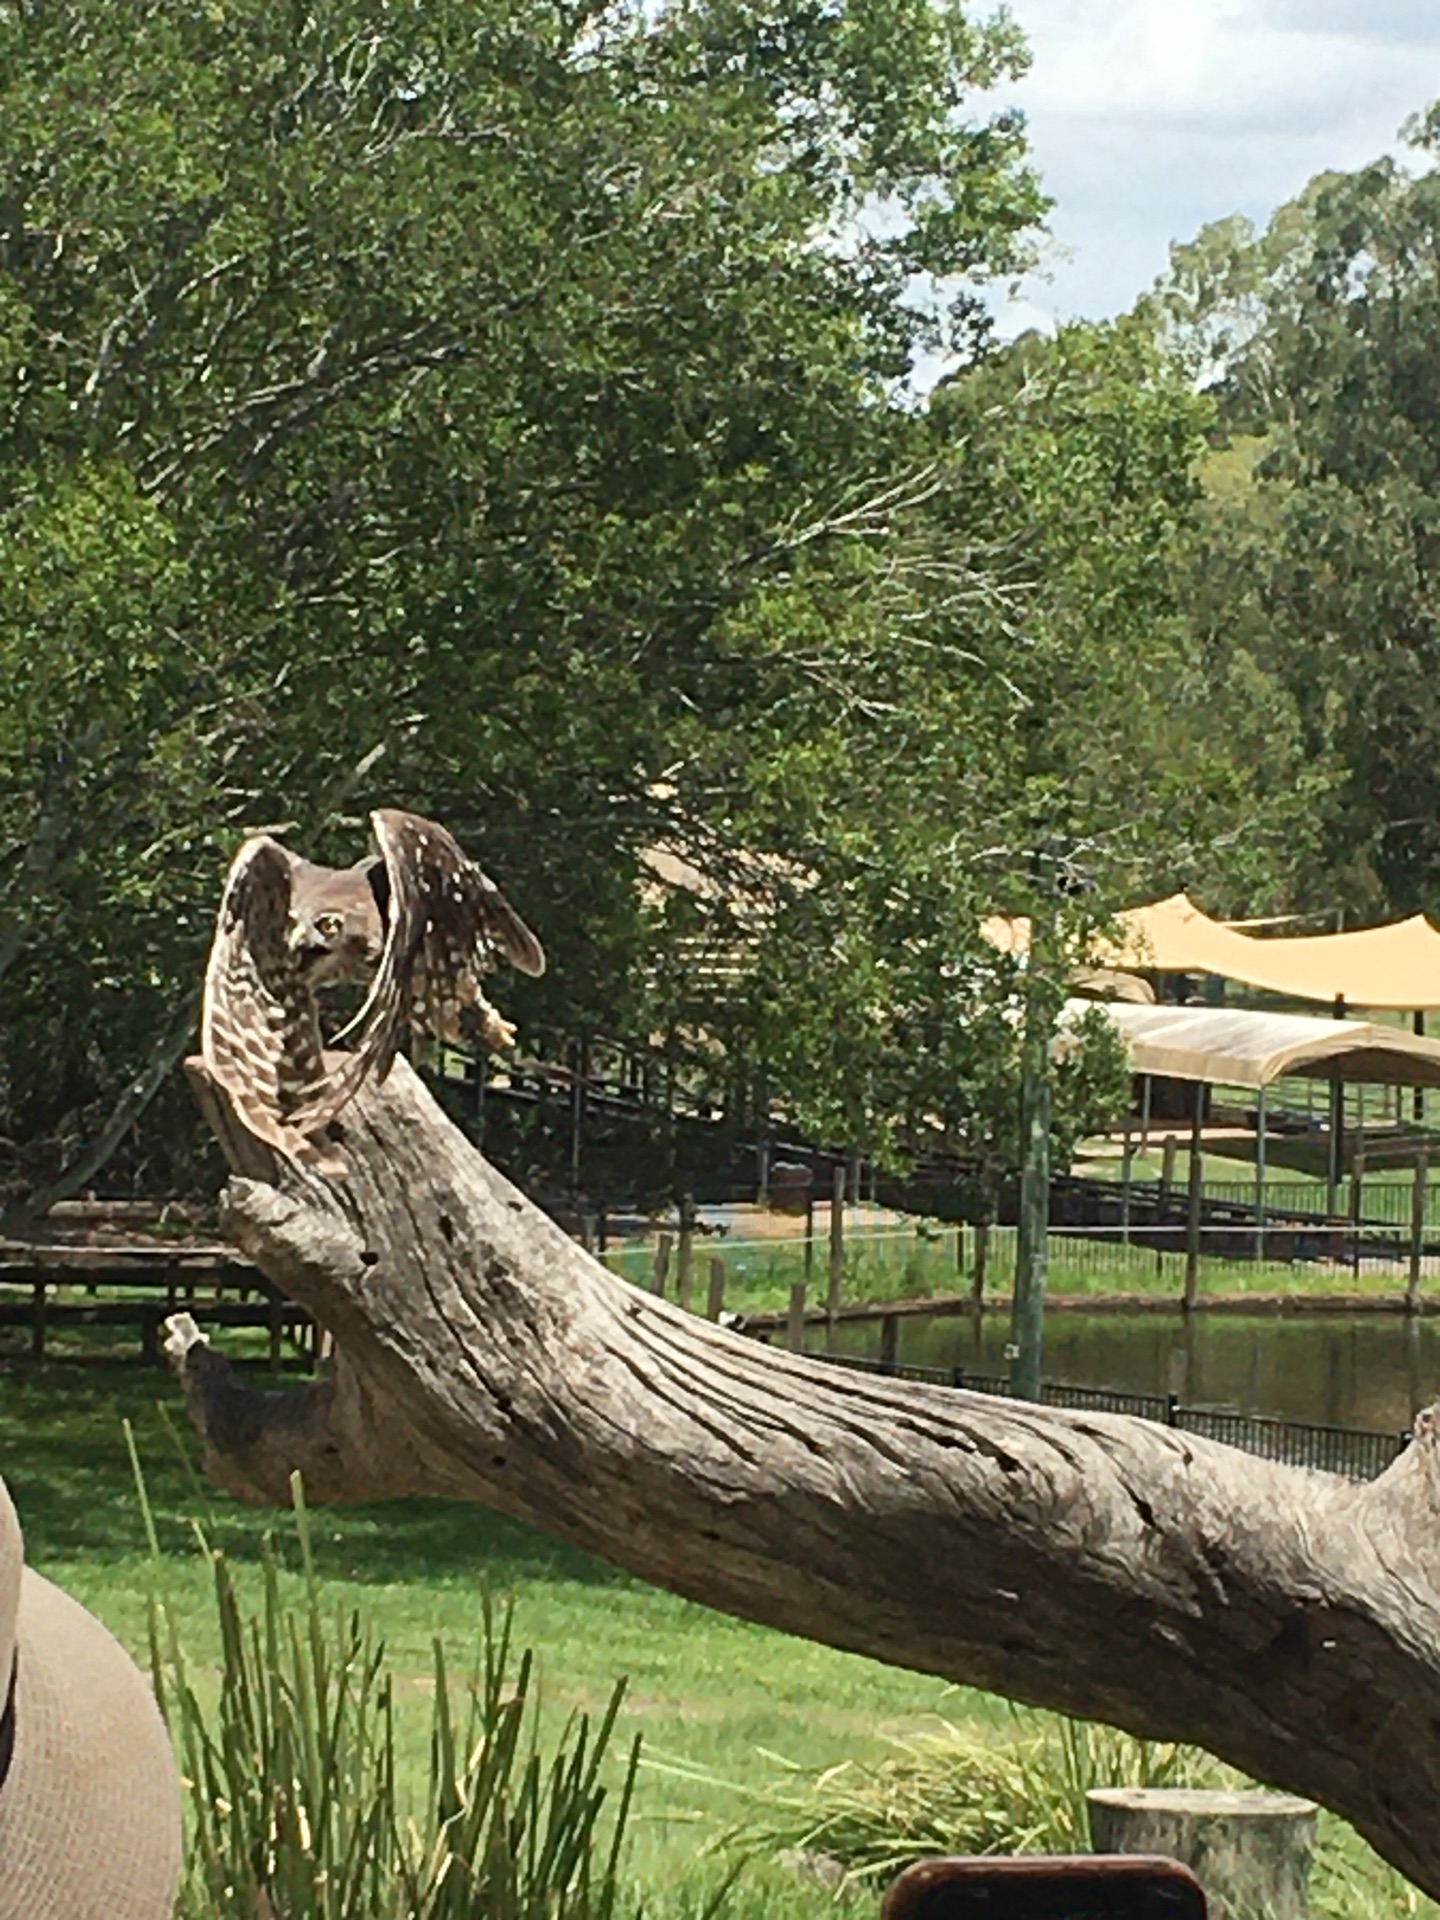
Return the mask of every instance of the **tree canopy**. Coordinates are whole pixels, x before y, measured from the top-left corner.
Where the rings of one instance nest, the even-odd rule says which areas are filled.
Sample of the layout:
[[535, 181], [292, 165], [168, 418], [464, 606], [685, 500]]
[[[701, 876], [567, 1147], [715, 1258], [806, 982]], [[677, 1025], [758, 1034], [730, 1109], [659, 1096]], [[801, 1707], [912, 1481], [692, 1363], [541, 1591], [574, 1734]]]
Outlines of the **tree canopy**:
[[[5, 1003], [0, 1109], [6, 1187], [32, 1191], [119, 1135], [158, 1085], [136, 1163], [174, 1178], [190, 1128], [166, 1122], [223, 864], [246, 829], [282, 826], [313, 858], [355, 858], [368, 805], [399, 802], [444, 819], [544, 931], [552, 972], [506, 994], [532, 1044], [588, 1033], [646, 1044], [666, 1032], [721, 1075], [763, 1070], [799, 1118], [861, 1150], [903, 1155], [922, 1120], [963, 1141], [993, 1138], [1009, 1069], [1002, 1039], [1014, 982], [978, 943], [980, 913], [1026, 900], [1041, 868], [1075, 874], [1066, 925], [1090, 924], [1148, 879], [1223, 864], [1238, 895], [1291, 863], [1290, 759], [1257, 745], [1259, 675], [1240, 649], [1188, 653], [1177, 582], [1196, 529], [1206, 407], [1139, 329], [1089, 328], [1000, 351], [989, 337], [984, 286], [1026, 264], [1046, 208], [1018, 115], [985, 97], [1028, 59], [1013, 23], [931, 0], [687, 0], [663, 7], [419, 3], [109, 7], [0, 6], [0, 521], [12, 561], [0, 592], [0, 965]], [[672, 846], [706, 879], [703, 896], [650, 885], [647, 854]], [[957, 371], [928, 408], [908, 380], [918, 354], [947, 350]]]
[[[1239, 217], [1218, 222], [1173, 252], [1170, 272], [1136, 313], [1178, 364], [1215, 396], [1218, 420], [1207, 475], [1207, 522], [1192, 604], [1197, 646], [1237, 634], [1283, 705], [1311, 771], [1310, 798], [1319, 830], [1301, 874], [1312, 897], [1362, 918], [1440, 907], [1440, 803], [1435, 754], [1440, 740], [1436, 477], [1440, 470], [1440, 308], [1435, 291], [1440, 178], [1435, 165], [1437, 116], [1434, 108], [1409, 125], [1410, 162], [1386, 158], [1350, 174], [1321, 174], [1261, 232]], [[1276, 904], [1302, 905], [1298, 891]]]

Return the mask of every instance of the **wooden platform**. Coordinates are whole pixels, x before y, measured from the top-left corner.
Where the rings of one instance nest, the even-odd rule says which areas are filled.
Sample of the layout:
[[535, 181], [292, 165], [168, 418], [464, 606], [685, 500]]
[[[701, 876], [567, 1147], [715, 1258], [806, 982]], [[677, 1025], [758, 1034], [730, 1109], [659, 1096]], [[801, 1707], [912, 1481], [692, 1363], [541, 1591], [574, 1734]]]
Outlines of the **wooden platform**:
[[0, 1328], [28, 1327], [30, 1358], [44, 1360], [50, 1335], [63, 1328], [102, 1327], [134, 1329], [145, 1361], [161, 1364], [161, 1332], [166, 1316], [183, 1307], [202, 1325], [264, 1329], [269, 1333], [271, 1364], [279, 1364], [286, 1337], [314, 1352], [313, 1326], [305, 1312], [275, 1289], [256, 1267], [232, 1247], [203, 1235], [198, 1211], [150, 1202], [70, 1202], [52, 1212], [45, 1236], [26, 1241], [0, 1241]]

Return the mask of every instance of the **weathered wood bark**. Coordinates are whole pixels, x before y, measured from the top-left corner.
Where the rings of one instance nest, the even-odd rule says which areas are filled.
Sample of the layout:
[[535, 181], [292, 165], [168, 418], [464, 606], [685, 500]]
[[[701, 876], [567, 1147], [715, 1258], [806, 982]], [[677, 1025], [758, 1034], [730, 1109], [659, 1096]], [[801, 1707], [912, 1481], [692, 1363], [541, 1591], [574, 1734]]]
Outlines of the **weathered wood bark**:
[[1414, 1446], [1370, 1486], [1278, 1466], [1141, 1420], [1063, 1411], [858, 1374], [750, 1342], [616, 1280], [493, 1170], [448, 1123], [403, 1061], [343, 1115], [344, 1178], [289, 1166], [272, 1183], [247, 1144], [222, 1131], [239, 1166], [224, 1203], [228, 1234], [334, 1334], [339, 1358], [329, 1379], [273, 1402], [244, 1392], [202, 1343], [180, 1360], [192, 1408], [224, 1483], [256, 1500], [284, 1502], [293, 1466], [321, 1501], [433, 1492], [484, 1502], [542, 1527], [658, 1583], [720, 1609], [886, 1660], [1161, 1738], [1197, 1741], [1257, 1777], [1334, 1807], [1425, 1889], [1440, 1894], [1440, 1451], [1433, 1414], [1421, 1415]]

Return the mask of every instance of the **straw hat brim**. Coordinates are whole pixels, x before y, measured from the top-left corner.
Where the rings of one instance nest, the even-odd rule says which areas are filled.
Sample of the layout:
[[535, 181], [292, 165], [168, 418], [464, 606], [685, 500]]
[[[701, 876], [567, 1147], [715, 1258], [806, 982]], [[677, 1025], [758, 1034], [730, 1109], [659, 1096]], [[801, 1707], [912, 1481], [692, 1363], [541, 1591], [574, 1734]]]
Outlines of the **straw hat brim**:
[[135, 1664], [97, 1619], [54, 1585], [27, 1568], [22, 1573], [16, 1636], [15, 1740], [11, 1767], [0, 1793], [0, 1920], [171, 1920], [181, 1866], [181, 1803], [178, 1776], [166, 1731], [150, 1687]]

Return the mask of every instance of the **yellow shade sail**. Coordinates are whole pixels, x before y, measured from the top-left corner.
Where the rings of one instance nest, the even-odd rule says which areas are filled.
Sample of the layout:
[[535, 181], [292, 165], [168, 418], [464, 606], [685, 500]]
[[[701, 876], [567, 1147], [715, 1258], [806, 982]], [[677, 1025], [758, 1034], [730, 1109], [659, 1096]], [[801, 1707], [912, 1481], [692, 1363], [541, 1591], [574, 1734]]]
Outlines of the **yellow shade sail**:
[[[1096, 965], [1117, 969], [1216, 975], [1297, 999], [1375, 1010], [1440, 1010], [1440, 933], [1422, 914], [1378, 928], [1319, 936], [1257, 938], [1210, 918], [1182, 892], [1166, 899], [1118, 914], [1119, 938], [1097, 942], [1092, 955]], [[1029, 926], [1024, 920], [995, 916], [983, 923], [984, 936], [1002, 952], [1023, 953], [1028, 946]]]

